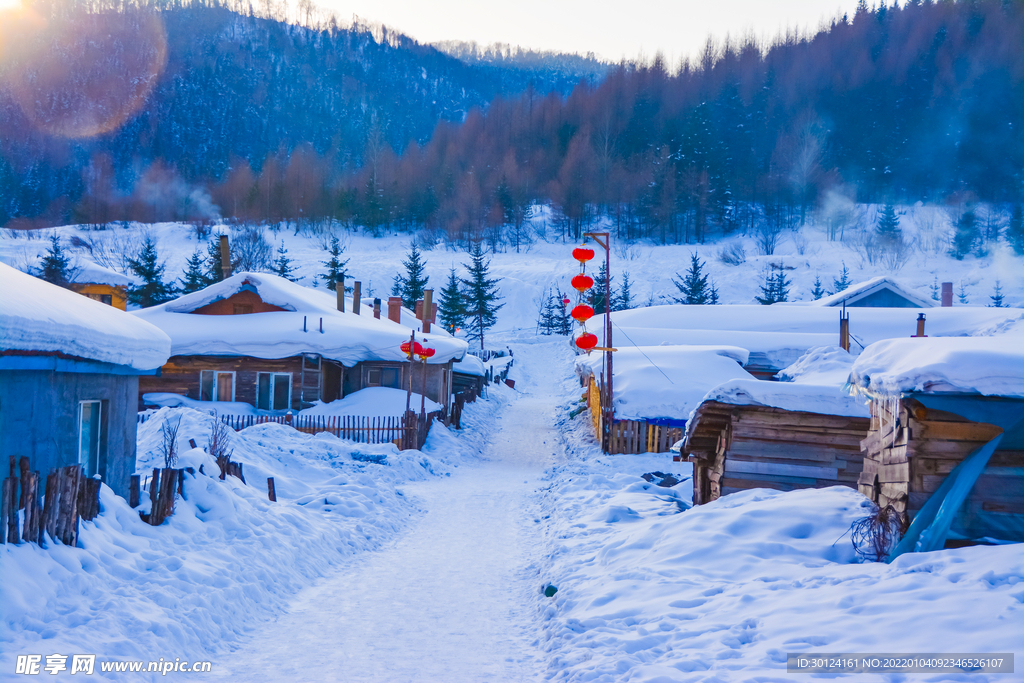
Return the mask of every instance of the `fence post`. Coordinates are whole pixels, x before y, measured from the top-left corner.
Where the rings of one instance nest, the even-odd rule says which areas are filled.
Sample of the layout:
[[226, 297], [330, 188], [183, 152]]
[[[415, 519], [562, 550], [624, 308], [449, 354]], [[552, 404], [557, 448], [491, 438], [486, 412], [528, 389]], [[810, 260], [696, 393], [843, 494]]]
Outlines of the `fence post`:
[[268, 477], [268, 497], [271, 502], [276, 502], [276, 491], [274, 479], [273, 477]]
[[137, 508], [140, 502], [140, 475], [134, 474], [130, 476], [129, 505], [133, 508]]

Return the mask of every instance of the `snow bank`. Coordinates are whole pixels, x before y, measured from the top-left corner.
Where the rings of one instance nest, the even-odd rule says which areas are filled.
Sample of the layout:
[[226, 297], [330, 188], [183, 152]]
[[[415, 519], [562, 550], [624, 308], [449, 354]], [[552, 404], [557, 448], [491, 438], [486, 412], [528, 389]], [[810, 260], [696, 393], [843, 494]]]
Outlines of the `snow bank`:
[[[740, 366], [748, 360], [748, 351], [737, 347], [723, 346], [667, 346], [622, 348], [613, 357], [615, 418], [637, 420], [655, 418], [670, 418], [681, 419], [692, 411], [709, 390], [730, 379], [754, 379]], [[577, 371], [599, 377], [603, 366], [603, 353], [596, 352], [589, 355], [578, 356], [576, 360]]]
[[202, 401], [192, 399], [180, 394], [164, 392], [143, 393], [142, 399], [145, 406], [168, 407], [188, 407], [204, 413], [214, 411], [220, 415], [257, 415], [261, 413], [251, 404], [242, 402]]
[[[409, 340], [410, 329], [384, 318], [376, 319], [362, 311], [360, 315], [337, 311], [335, 296], [298, 285], [278, 276], [262, 273], [239, 273], [216, 284], [168, 303], [132, 313], [166, 331], [172, 339], [172, 355], [240, 355], [271, 359], [291, 357], [303, 353], [316, 353], [350, 367], [363, 360], [403, 361], [408, 358], [399, 350], [402, 343]], [[255, 290], [266, 303], [287, 309], [283, 311], [235, 315], [203, 315], [190, 312], [227, 297], [244, 289]], [[417, 340], [435, 349], [436, 353], [428, 362], [438, 364], [463, 356], [468, 348], [467, 343], [442, 332], [417, 335]]]
[[72, 281], [76, 283], [87, 284], [104, 284], [124, 287], [141, 284], [141, 280], [137, 276], [123, 274], [90, 261], [79, 261], [75, 266]]
[[453, 371], [459, 373], [483, 377], [486, 373], [485, 367], [482, 361], [477, 357], [467, 353], [462, 359], [453, 365]]
[[[339, 416], [402, 416], [406, 411], [407, 391], [388, 387], [370, 387], [355, 392], [341, 399], [328, 403], [318, 402], [313, 407], [300, 411], [300, 415]], [[419, 413], [422, 396], [417, 393], [412, 393], [410, 403], [411, 409]], [[442, 406], [438, 403], [427, 398], [425, 402], [425, 408], [428, 413], [440, 410]]]
[[870, 417], [870, 412], [864, 398], [850, 395], [847, 391], [836, 385], [786, 382], [769, 382], [757, 380], [731, 380], [716, 387], [707, 393], [700, 402], [713, 401], [731, 405], [756, 405], [795, 411], [854, 417]]
[[[138, 471], [145, 474], [164, 463], [160, 448], [162, 424], [180, 420], [178, 444], [185, 449], [177, 465], [196, 467], [196, 475], [184, 477], [185, 499], [177, 500], [175, 513], [159, 528], [142, 523], [137, 512], [103, 486], [100, 516], [81, 525], [80, 548], [0, 545], [0, 600], [5, 615], [0, 622], [0, 670], [13, 672], [16, 654], [97, 653], [99, 658], [151, 660], [159, 657], [217, 661], [216, 654], [235, 647], [254, 625], [274, 617], [300, 589], [336, 569], [354, 554], [379, 547], [419, 513], [415, 503], [403, 494], [402, 483], [440, 475], [478, 455], [482, 430], [457, 434], [435, 424], [422, 451], [400, 451], [392, 445], [354, 444], [326, 434], [308, 435], [275, 423], [262, 424], [228, 435], [233, 460], [243, 463], [248, 486], [232, 476], [220, 482], [214, 461], [203, 449], [187, 450], [189, 437], [205, 447], [212, 425], [212, 416], [186, 408], [163, 408], [139, 428]], [[466, 407], [463, 424], [479, 425], [493, 419], [497, 401], [480, 400]], [[278, 503], [267, 500], [266, 480], [274, 476]]]
[[810, 349], [795, 362], [778, 373], [777, 378], [785, 382], [793, 382], [842, 386], [846, 384], [855, 359], [850, 353], [838, 346], [824, 346]]
[[986, 395], [1024, 397], [1024, 338], [1017, 335], [1000, 335], [991, 337], [953, 338], [893, 339], [872, 344], [858, 358], [851, 371], [851, 383], [866, 394], [876, 396], [897, 396], [905, 392], [962, 392]]
[[49, 355], [61, 355], [126, 366], [142, 371], [158, 368], [166, 362], [170, 354], [171, 343], [167, 335], [155, 326], [112, 307], [23, 273], [4, 264], [0, 265], [0, 352], [28, 351]]

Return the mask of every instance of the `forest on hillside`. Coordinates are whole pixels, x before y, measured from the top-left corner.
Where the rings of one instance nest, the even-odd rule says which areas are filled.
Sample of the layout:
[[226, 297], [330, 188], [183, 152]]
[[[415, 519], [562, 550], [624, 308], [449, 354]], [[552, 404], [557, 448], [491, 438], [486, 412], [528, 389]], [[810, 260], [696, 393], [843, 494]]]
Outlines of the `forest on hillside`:
[[[480, 239], [517, 244], [536, 203], [550, 203], [561, 234], [573, 237], [600, 216], [611, 217], [620, 237], [686, 243], [757, 226], [780, 232], [820, 210], [828, 221], [852, 202], [946, 202], [966, 207], [981, 200], [1010, 208], [1024, 196], [1024, 3], [1009, 0], [905, 1], [837, 17], [813, 36], [783, 35], [772, 44], [708, 42], [698, 57], [675, 68], [661, 59], [613, 65], [602, 79], [585, 78], [569, 91], [566, 74], [523, 67], [519, 78], [493, 75], [518, 63], [478, 54], [466, 62], [385, 30], [298, 26], [217, 5], [113, 9], [68, 15], [75, 32], [49, 30], [24, 41], [36, 60], [5, 60], [0, 68], [0, 222], [15, 226], [124, 220], [340, 221], [378, 232], [426, 228], [457, 244]], [[127, 101], [145, 100], [118, 121], [117, 106], [101, 102], [114, 125], [96, 126], [68, 104], [87, 98], [89, 79], [118, 81]], [[102, 27], [118, 47], [105, 60], [86, 39], [92, 27]]]

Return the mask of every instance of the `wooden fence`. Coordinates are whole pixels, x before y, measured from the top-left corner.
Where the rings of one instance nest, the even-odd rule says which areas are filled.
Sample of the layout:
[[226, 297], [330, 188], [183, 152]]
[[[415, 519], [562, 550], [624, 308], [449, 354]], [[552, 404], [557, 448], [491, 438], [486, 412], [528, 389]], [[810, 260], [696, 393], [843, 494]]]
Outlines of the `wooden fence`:
[[[46, 477], [44, 491], [39, 486], [41, 479], [39, 472], [31, 472], [28, 457], [22, 457], [19, 462], [11, 455], [10, 460], [11, 476], [3, 480], [0, 506], [0, 542], [17, 544], [23, 541], [41, 544], [48, 534], [50, 540], [73, 546], [77, 544], [79, 525], [79, 519], [91, 520], [99, 514], [100, 480], [84, 477], [79, 464], [52, 470]], [[19, 510], [24, 510], [23, 520], [19, 526]]]
[[595, 432], [601, 442], [602, 450], [611, 454], [661, 453], [668, 452], [672, 445], [683, 438], [684, 428], [652, 424], [647, 421], [621, 420], [612, 419], [610, 426], [604, 429], [608, 411], [602, 405], [605, 400], [599, 381], [591, 377], [583, 396], [590, 408]]
[[[437, 411], [421, 416], [411, 411], [404, 416], [328, 416], [306, 415], [219, 415], [220, 421], [237, 431], [259, 424], [274, 423], [286, 425], [305, 433], [314, 434], [327, 431], [339, 438], [366, 444], [394, 443], [404, 449], [421, 449], [428, 434], [430, 425], [434, 419], [443, 419], [445, 413]], [[138, 420], [140, 424], [148, 420], [150, 415], [140, 414]]]

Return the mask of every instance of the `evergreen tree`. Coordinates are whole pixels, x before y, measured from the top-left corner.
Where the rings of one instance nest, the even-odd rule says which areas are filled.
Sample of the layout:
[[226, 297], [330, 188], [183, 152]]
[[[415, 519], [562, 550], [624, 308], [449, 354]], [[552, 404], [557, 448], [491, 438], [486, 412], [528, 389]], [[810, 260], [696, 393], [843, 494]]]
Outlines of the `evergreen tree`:
[[556, 303], [558, 307], [558, 316], [557, 320], [556, 333], [565, 336], [571, 335], [573, 330], [573, 320], [570, 314], [570, 304], [563, 303], [570, 298], [558, 288], [556, 291]]
[[602, 262], [598, 272], [594, 279], [594, 287], [590, 290], [589, 305], [595, 310], [595, 315], [606, 313], [606, 306], [605, 302], [606, 294], [606, 285], [612, 293], [612, 308], [614, 311], [614, 288], [611, 282], [614, 278], [609, 278], [606, 264]]
[[542, 305], [538, 322], [538, 329], [540, 334], [547, 336], [555, 333], [558, 326], [558, 309], [560, 302], [555, 303], [554, 294], [550, 289], [547, 290], [543, 305]]
[[765, 282], [761, 287], [762, 296], [756, 297], [757, 301], [763, 305], [769, 305], [775, 303], [788, 301], [789, 287], [791, 283], [785, 274], [784, 266], [777, 267], [773, 265], [770, 271], [766, 271]]
[[291, 275], [295, 271], [295, 267], [291, 265], [292, 261], [287, 255], [287, 251], [282, 241], [281, 245], [277, 251], [278, 257], [273, 266], [273, 272], [279, 276], [294, 282], [298, 279]]
[[876, 234], [880, 242], [884, 246], [889, 246], [898, 243], [902, 240], [902, 233], [899, 224], [899, 220], [895, 211], [894, 205], [890, 203], [886, 203], [881, 211], [876, 229]]
[[221, 252], [219, 244], [219, 238], [215, 237], [209, 241], [207, 249], [207, 269], [206, 280], [208, 284], [211, 284], [223, 281], [224, 277], [221, 258]]
[[682, 296], [675, 299], [678, 303], [690, 305], [702, 305], [708, 303], [709, 293], [708, 276], [703, 273], [705, 263], [700, 260], [695, 252], [691, 252], [691, 265], [683, 280], [678, 280], [674, 277], [673, 282]]
[[976, 216], [973, 210], [967, 210], [961, 216], [958, 222], [954, 233], [953, 242], [951, 253], [954, 258], [961, 260], [971, 252], [980, 236], [978, 229]]
[[825, 291], [820, 280], [820, 277], [816, 275], [813, 288], [811, 292], [814, 300], [819, 300], [825, 295]]
[[331, 258], [326, 261], [321, 262], [327, 269], [322, 276], [326, 283], [327, 288], [332, 291], [337, 291], [337, 282], [342, 281], [348, 275], [345, 267], [348, 263], [348, 259], [342, 260], [339, 258], [343, 252], [338, 239], [332, 236], [330, 247], [327, 251]]
[[421, 258], [421, 254], [416, 245], [412, 243], [408, 259], [402, 262], [406, 269], [406, 275], [396, 274], [392, 295], [402, 297], [404, 307], [415, 310], [416, 302], [423, 298], [429, 278], [424, 275], [425, 263]]
[[632, 306], [631, 282], [629, 278], [628, 272], [623, 272], [623, 279], [617, 297], [614, 298], [613, 307], [613, 311], [626, 310], [630, 309]]
[[70, 259], [63, 248], [59, 237], [56, 233], [51, 236], [51, 245], [41, 260], [40, 269], [40, 278], [53, 284], [66, 288], [70, 283], [72, 276]]
[[933, 280], [933, 283], [930, 288], [931, 292], [931, 296], [932, 300], [936, 301], [940, 301], [940, 289], [936, 275]]
[[491, 279], [489, 271], [490, 263], [485, 261], [480, 241], [475, 241], [470, 248], [471, 264], [465, 266], [469, 274], [469, 278], [460, 281], [465, 288], [465, 313], [467, 320], [471, 322], [468, 330], [470, 339], [478, 340], [480, 348], [484, 349], [484, 335], [486, 330], [494, 326], [497, 320], [497, 312], [505, 305], [497, 303], [501, 298], [497, 289], [497, 279]]
[[720, 305], [719, 291], [713, 282], [709, 287], [708, 305]]
[[969, 304], [965, 285], [962, 279], [959, 284], [958, 299], [960, 304]]
[[207, 276], [203, 271], [204, 259], [198, 248], [187, 261], [187, 267], [181, 280], [181, 294], [188, 294], [200, 290], [211, 284]]
[[852, 282], [850, 278], [848, 269], [843, 261], [841, 274], [839, 278], [833, 278], [834, 293], [838, 293], [848, 288]]
[[1001, 284], [999, 280], [996, 280], [994, 290], [994, 294], [990, 297], [992, 302], [991, 307], [996, 307], [998, 308], [1005, 307], [1004, 301], [1004, 297], [1002, 293]]
[[1015, 205], [1011, 216], [1006, 235], [1007, 239], [1014, 250], [1019, 255], [1024, 255], [1024, 214], [1021, 204]]
[[175, 294], [175, 288], [170, 284], [163, 282], [163, 276], [167, 264], [160, 262], [156, 246], [153, 240], [147, 236], [138, 257], [129, 259], [129, 267], [142, 281], [141, 285], [133, 286], [128, 289], [128, 300], [144, 308], [156, 305], [171, 300]]
[[449, 280], [440, 293], [438, 316], [441, 326], [452, 334], [464, 326], [466, 317], [464, 299], [459, 280], [456, 275], [455, 269], [451, 267]]

